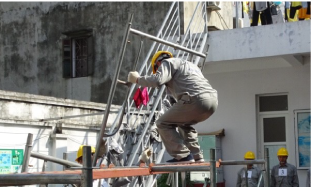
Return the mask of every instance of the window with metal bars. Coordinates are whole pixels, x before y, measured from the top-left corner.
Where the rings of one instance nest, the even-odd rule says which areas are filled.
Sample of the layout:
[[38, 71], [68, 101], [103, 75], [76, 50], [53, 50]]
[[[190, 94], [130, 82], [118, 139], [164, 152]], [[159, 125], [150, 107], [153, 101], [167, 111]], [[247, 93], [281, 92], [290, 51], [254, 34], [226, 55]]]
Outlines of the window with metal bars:
[[93, 50], [93, 41], [92, 30], [81, 30], [77, 31], [74, 31], [62, 33], [68, 37], [63, 40], [63, 78], [71, 78], [91, 76], [93, 73], [93, 61], [94, 57]]

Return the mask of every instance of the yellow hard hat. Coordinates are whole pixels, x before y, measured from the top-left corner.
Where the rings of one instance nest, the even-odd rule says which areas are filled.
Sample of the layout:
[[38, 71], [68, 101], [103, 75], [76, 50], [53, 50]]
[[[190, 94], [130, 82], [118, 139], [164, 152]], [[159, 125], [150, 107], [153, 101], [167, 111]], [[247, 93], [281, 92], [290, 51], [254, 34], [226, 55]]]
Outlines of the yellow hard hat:
[[[75, 159], [78, 163], [78, 159], [83, 156], [83, 147], [86, 145], [81, 145], [78, 150], [77, 153], [77, 158]], [[92, 145], [91, 148], [91, 153], [95, 153], [95, 149]]]
[[[153, 74], [157, 73], [156, 72], [155, 66], [156, 62], [157, 61], [162, 60], [164, 58], [171, 58], [173, 57], [172, 53], [171, 53], [168, 51], [159, 51], [155, 53], [152, 58], [151, 63]], [[158, 59], [159, 57], [163, 57], [162, 59]]]
[[255, 152], [249, 151], [245, 153], [244, 158], [246, 160], [254, 160], [255, 158], [255, 154], [253, 153]]
[[282, 147], [278, 150], [277, 155], [278, 156], [288, 156], [288, 152], [286, 148]]

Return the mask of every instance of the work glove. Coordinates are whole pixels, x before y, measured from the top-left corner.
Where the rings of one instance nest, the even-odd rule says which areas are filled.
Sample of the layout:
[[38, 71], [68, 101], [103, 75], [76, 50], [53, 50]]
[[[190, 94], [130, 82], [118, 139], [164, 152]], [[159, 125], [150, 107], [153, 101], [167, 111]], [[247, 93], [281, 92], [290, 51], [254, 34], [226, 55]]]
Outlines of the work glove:
[[128, 82], [135, 83], [137, 83], [137, 80], [140, 76], [138, 72], [136, 71], [131, 71], [130, 73], [129, 71], [128, 78]]
[[146, 148], [142, 153], [139, 158], [140, 162], [144, 162], [145, 163], [149, 160], [152, 153], [152, 150], [150, 148]]

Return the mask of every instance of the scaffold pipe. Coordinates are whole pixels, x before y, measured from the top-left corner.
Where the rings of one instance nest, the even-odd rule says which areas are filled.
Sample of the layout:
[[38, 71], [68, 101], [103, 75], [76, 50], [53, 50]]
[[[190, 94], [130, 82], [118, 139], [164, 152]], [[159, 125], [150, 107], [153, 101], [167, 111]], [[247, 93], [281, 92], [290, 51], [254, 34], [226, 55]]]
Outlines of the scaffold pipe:
[[265, 160], [261, 159], [257, 159], [259, 160], [246, 160], [238, 161], [234, 160], [220, 161], [220, 165], [240, 165], [255, 164], [265, 164]]
[[61, 174], [6, 174], [4, 175], [0, 175], [0, 179], [1, 183], [0, 186], [24, 185], [39, 184], [79, 184], [81, 181], [81, 175], [77, 174], [65, 174], [67, 175]]
[[206, 166], [190, 165], [185, 166], [183, 165], [177, 166], [179, 165], [174, 166], [170, 165], [170, 166], [163, 165], [161, 166], [152, 166], [151, 169], [152, 172], [173, 172], [190, 171], [208, 171], [210, 170], [210, 166]]
[[52, 162], [67, 166], [74, 167], [82, 167], [82, 165], [77, 163], [66, 160], [61, 159], [51, 156], [38, 153], [34, 152], [33, 153], [32, 151], [30, 156], [36, 158], [41, 159]]

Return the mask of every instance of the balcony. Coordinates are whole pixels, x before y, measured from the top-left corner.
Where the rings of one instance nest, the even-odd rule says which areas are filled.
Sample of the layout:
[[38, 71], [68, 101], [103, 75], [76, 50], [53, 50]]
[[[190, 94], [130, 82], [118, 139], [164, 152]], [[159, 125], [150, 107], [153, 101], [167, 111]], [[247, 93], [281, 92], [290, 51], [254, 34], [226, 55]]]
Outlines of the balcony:
[[207, 59], [206, 66], [204, 69], [205, 74], [235, 71], [239, 71], [256, 69], [277, 68], [299, 66], [310, 64], [310, 20], [304, 20], [306, 21], [290, 22], [260, 26], [259, 26], [209, 32], [208, 44], [210, 46]]

